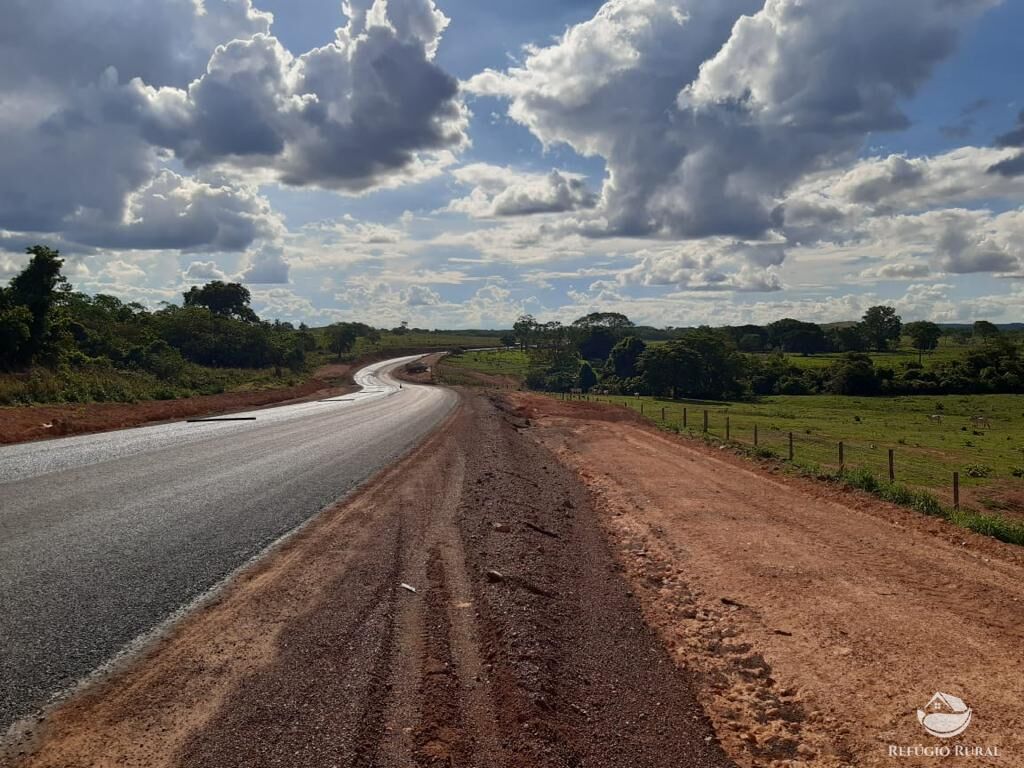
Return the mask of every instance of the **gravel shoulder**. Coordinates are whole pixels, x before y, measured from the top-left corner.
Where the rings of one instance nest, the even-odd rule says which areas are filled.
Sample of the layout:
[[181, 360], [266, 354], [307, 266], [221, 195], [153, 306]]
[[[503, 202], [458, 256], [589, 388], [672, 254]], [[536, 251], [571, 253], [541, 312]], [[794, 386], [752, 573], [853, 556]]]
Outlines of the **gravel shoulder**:
[[466, 396], [459, 410], [424, 444], [236, 578], [215, 600], [190, 615], [135, 660], [56, 709], [10, 754], [8, 762], [21, 768], [93, 766], [303, 766], [603, 766], [729, 766], [697, 697], [696, 680], [675, 662], [646, 622], [619, 562], [605, 540], [591, 496], [577, 476], [530, 436], [526, 422], [482, 396]]
[[[582, 479], [651, 623], [679, 664], [692, 671], [726, 752], [742, 766], [878, 766], [935, 764], [935, 757], [890, 757], [889, 746], [997, 747], [1000, 755], [951, 762], [965, 764], [1014, 766], [1024, 764], [1024, 622], [1024, 557], [1021, 550], [859, 494], [779, 474], [729, 453], [655, 430], [622, 410], [517, 393], [508, 397], [508, 408], [532, 424], [531, 433]], [[964, 734], [945, 743], [926, 735], [915, 716], [937, 690], [963, 698], [974, 710], [971, 726]]]

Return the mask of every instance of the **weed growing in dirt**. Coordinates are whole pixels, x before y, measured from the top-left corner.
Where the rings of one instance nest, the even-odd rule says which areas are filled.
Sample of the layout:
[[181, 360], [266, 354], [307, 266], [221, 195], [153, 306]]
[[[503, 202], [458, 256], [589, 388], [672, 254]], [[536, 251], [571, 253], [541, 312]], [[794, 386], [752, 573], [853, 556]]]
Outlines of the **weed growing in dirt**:
[[987, 514], [965, 509], [956, 510], [944, 506], [933, 496], [925, 492], [912, 489], [902, 485], [881, 480], [868, 470], [861, 468], [855, 470], [837, 473], [836, 479], [847, 487], [865, 491], [886, 501], [911, 508], [928, 515], [941, 518], [959, 527], [1012, 544], [1024, 545], [1024, 524], [996, 515]]

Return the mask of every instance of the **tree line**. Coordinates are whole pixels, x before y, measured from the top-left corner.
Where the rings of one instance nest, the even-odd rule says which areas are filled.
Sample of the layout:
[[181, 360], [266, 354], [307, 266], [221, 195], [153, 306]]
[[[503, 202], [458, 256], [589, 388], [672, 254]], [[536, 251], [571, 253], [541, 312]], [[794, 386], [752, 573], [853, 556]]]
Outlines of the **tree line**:
[[174, 381], [189, 364], [220, 368], [304, 370], [309, 353], [321, 348], [340, 356], [350, 352], [360, 337], [376, 338], [378, 332], [362, 323], [339, 323], [317, 331], [285, 322], [261, 320], [252, 308], [250, 291], [241, 284], [219, 281], [191, 287], [183, 296], [181, 305], [166, 304], [157, 311], [104, 294], [92, 296], [74, 291], [62, 273], [63, 261], [58, 251], [42, 246], [27, 249], [31, 258], [27, 266], [4, 287], [0, 287], [0, 371], [17, 371], [39, 366], [48, 368], [100, 366], [148, 372], [164, 381]]
[[[542, 391], [599, 390], [614, 393], [724, 400], [750, 398], [765, 395], [841, 394], [845, 395], [1013, 393], [1024, 392], [1024, 360], [1018, 343], [986, 320], [974, 324], [973, 342], [960, 357], [924, 367], [923, 355], [936, 349], [946, 331], [929, 321], [904, 324], [893, 307], [879, 306], [868, 309], [860, 322], [827, 327], [787, 318], [762, 326], [752, 325], [718, 328], [703, 327], [681, 331], [664, 343], [648, 344], [628, 317], [617, 313], [591, 313], [567, 326], [557, 322], [541, 323], [528, 314], [514, 324], [513, 340], [531, 359], [526, 385]], [[876, 362], [867, 352], [885, 352], [898, 346], [905, 335], [920, 358], [891, 365]], [[826, 367], [807, 368], [795, 364], [790, 355], [808, 355], [826, 352], [841, 353], [836, 362]]]

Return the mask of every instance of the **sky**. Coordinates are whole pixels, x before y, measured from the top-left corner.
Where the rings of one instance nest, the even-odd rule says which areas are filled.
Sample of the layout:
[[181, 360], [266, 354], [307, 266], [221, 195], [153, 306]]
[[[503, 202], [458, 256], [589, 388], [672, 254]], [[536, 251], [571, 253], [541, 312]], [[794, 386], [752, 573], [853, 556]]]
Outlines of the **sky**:
[[74, 288], [144, 303], [177, 302], [187, 287], [216, 279], [244, 282], [260, 316], [319, 325], [342, 320], [433, 328], [507, 328], [521, 314], [566, 322], [593, 311], [616, 311], [656, 327], [762, 323], [785, 317], [821, 322], [857, 319], [872, 304], [892, 304], [906, 320], [1024, 322], [1024, 63], [1024, 4], [995, 0], [498, 0], [92, 0], [10, 0], [0, 32], [0, 281], [26, 264], [25, 247], [38, 243], [61, 249]]

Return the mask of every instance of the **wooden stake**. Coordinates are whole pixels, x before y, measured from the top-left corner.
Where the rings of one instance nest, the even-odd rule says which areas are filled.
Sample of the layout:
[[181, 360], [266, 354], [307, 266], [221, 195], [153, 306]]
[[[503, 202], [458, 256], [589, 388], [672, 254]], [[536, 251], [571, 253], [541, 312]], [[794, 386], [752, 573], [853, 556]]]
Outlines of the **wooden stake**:
[[889, 479], [891, 483], [895, 480], [894, 461], [894, 449], [889, 448], [888, 451], [888, 459]]
[[954, 509], [959, 510], [960, 508], [960, 494], [959, 473], [954, 471], [953, 476]]
[[788, 438], [789, 448], [789, 460], [792, 461], [794, 460], [794, 437], [792, 432], [789, 432]]

